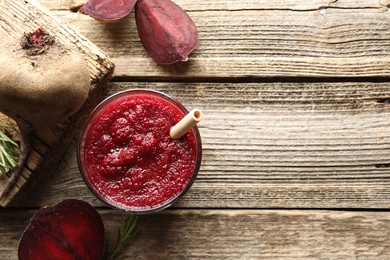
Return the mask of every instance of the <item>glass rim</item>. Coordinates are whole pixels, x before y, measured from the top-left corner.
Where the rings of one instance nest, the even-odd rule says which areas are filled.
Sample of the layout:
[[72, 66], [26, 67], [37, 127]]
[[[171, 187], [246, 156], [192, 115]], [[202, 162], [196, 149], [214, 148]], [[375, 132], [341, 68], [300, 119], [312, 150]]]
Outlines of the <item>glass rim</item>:
[[90, 112], [81, 129], [78, 140], [77, 149], [77, 161], [80, 173], [87, 187], [94, 195], [98, 199], [106, 205], [116, 210], [131, 214], [149, 214], [158, 212], [171, 206], [187, 193], [197, 177], [200, 168], [202, 157], [202, 143], [200, 133], [198, 127], [194, 126], [192, 130], [194, 133], [196, 145], [196, 161], [195, 166], [190, 178], [184, 188], [178, 193], [162, 203], [152, 207], [122, 207], [113, 201], [102, 196], [93, 186], [88, 179], [85, 167], [84, 148], [85, 138], [92, 123], [96, 116], [108, 106], [113, 103], [127, 97], [136, 95], [141, 96], [148, 96], [158, 97], [167, 101], [178, 108], [185, 115], [189, 113], [182, 103], [167, 94], [156, 90], [139, 88], [140, 89], [129, 89], [120, 91], [105, 98]]

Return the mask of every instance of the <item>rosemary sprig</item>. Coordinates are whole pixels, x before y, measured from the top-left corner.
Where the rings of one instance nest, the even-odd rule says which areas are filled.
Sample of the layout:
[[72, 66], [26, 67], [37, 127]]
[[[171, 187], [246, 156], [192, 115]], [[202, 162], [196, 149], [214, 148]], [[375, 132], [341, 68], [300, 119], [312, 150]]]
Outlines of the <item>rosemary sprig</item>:
[[115, 246], [112, 252], [105, 255], [104, 259], [107, 260], [115, 260], [117, 256], [123, 247], [135, 236], [138, 231], [136, 228], [137, 216], [133, 215], [131, 215], [126, 218], [122, 218], [121, 224], [118, 228], [118, 232], [116, 241]]
[[4, 129], [7, 128], [12, 127], [2, 122], [0, 122], [0, 174], [3, 174], [7, 172], [13, 168], [17, 165], [19, 159], [18, 144], [12, 140], [9, 136], [5, 134]]

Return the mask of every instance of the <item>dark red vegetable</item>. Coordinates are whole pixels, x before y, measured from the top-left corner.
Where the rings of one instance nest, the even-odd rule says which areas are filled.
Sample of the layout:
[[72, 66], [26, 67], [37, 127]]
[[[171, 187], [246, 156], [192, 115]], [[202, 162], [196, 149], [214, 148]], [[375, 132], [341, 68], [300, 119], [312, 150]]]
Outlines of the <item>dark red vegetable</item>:
[[85, 202], [73, 199], [67, 199], [53, 207], [46, 207], [37, 211], [32, 218], [19, 243], [18, 254], [20, 260], [57, 259], [65, 260], [66, 259], [102, 259], [104, 251], [104, 228], [102, 220], [98, 212], [92, 206]]
[[161, 64], [169, 64], [181, 61], [186, 61], [189, 55], [198, 45], [199, 38], [197, 29], [195, 24], [188, 14], [179, 6], [169, 0], [138, 0], [135, 9], [135, 17], [139, 36], [144, 47], [148, 54], [157, 62]]
[[137, 0], [90, 0], [84, 4], [79, 10], [81, 13], [89, 15], [94, 18], [99, 20], [106, 21], [115, 21], [123, 18], [127, 16], [133, 9]]

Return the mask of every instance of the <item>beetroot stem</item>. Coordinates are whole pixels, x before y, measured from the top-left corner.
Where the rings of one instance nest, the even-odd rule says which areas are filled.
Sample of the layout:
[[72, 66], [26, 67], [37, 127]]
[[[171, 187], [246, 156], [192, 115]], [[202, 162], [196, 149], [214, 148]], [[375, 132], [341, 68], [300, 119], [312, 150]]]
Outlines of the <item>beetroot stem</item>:
[[22, 48], [26, 50], [28, 55], [38, 55], [43, 53], [47, 51], [51, 45], [53, 45], [55, 41], [54, 42], [54, 37], [50, 35], [41, 28], [37, 28], [34, 32], [24, 33], [21, 39], [21, 44]]

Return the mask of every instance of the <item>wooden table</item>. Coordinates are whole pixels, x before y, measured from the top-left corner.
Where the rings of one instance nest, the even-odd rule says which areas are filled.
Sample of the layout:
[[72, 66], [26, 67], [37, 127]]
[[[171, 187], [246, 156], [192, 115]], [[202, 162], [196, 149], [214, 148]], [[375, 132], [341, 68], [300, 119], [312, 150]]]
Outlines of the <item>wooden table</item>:
[[[204, 111], [205, 120], [199, 125], [203, 143], [203, 160], [199, 175], [190, 191], [174, 207], [157, 214], [139, 217], [138, 227], [141, 231], [121, 255], [121, 259], [301, 259], [390, 259], [390, 0], [313, 0], [309, 1], [277, 0], [212, 0], [208, 1], [180, 0], [174, 1], [186, 10], [198, 26], [201, 43], [188, 62], [165, 66], [158, 65], [146, 55], [138, 37], [133, 14], [119, 23], [103, 24], [87, 16], [70, 12], [67, 7], [81, 1], [61, 0], [39, 0], [43, 6], [88, 38], [109, 55], [116, 66], [115, 75], [106, 95], [130, 88], [149, 88], [162, 91], [178, 99], [188, 108], [197, 107]], [[103, 217], [109, 243], [113, 244], [120, 213], [103, 206], [89, 191], [82, 180], [76, 162], [76, 136], [52, 177], [44, 179], [19, 207], [0, 209], [0, 259], [16, 259], [19, 239], [30, 218], [37, 208], [46, 205], [53, 205], [66, 198], [82, 199], [97, 207]]]

